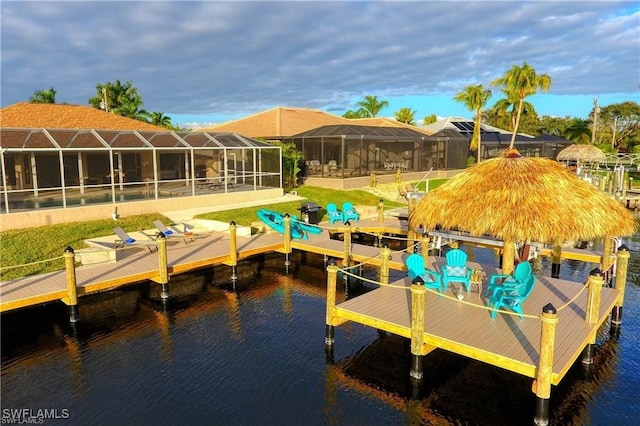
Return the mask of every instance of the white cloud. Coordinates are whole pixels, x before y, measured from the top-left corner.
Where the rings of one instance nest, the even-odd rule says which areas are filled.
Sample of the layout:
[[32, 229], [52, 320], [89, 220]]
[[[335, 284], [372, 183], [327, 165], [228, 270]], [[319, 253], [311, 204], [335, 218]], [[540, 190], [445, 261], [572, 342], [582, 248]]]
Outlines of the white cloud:
[[486, 84], [515, 64], [526, 61], [553, 78], [552, 92], [559, 95], [574, 94], [588, 95], [637, 91], [640, 64], [638, 11], [629, 12], [629, 2], [437, 2], [179, 2], [26, 2], [1, 2], [2, 54], [2, 106], [25, 100], [36, 90], [52, 86], [57, 89], [59, 102], [86, 104], [98, 83], [117, 80], [133, 82], [143, 96], [146, 110], [191, 114], [244, 115], [277, 105], [302, 106], [337, 111], [353, 107], [353, 99], [370, 93], [379, 96], [453, 94], [469, 84]]

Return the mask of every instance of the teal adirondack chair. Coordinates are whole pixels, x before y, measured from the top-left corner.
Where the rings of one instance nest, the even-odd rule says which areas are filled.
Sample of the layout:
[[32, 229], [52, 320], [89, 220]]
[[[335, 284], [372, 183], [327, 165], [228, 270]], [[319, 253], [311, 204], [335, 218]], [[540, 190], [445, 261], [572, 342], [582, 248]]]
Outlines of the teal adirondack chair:
[[409, 255], [405, 261], [407, 269], [407, 274], [412, 281], [413, 282], [419, 282], [418, 279], [424, 283], [425, 287], [437, 290], [442, 295], [442, 275], [425, 267], [425, 260], [422, 255], [415, 253]]
[[491, 296], [487, 301], [487, 307], [492, 308], [491, 317], [495, 318], [499, 309], [509, 309], [517, 313], [521, 319], [524, 319], [524, 315], [522, 309], [522, 303], [530, 296], [535, 284], [535, 275], [531, 274], [521, 285], [512, 287], [510, 286], [504, 288], [496, 287]]
[[472, 272], [472, 269], [466, 265], [467, 261], [467, 255], [462, 249], [452, 249], [446, 253], [445, 257], [446, 259], [446, 265], [442, 268], [443, 282], [443, 287], [446, 291], [450, 282], [459, 282], [464, 284], [467, 294], [470, 290], [470, 284]]
[[359, 219], [359, 214], [351, 202], [344, 202], [342, 206], [342, 210], [343, 222], [345, 223], [348, 221], [354, 219], [352, 220], [358, 221]]
[[326, 208], [327, 210], [328, 219], [331, 224], [335, 223], [337, 221], [342, 221], [343, 217], [342, 212], [338, 211], [337, 207], [335, 203], [329, 203]]
[[524, 283], [529, 276], [533, 273], [531, 265], [528, 261], [523, 261], [516, 266], [512, 274], [493, 274], [491, 277], [485, 293], [486, 298], [492, 293], [495, 288], [499, 288], [503, 286], [518, 286]]

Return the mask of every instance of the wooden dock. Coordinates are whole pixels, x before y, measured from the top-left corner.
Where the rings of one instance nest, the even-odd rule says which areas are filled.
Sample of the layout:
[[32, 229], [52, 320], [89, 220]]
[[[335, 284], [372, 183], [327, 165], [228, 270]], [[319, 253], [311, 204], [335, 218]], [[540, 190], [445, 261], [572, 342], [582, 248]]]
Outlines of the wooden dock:
[[[77, 267], [75, 271], [78, 297], [149, 280], [158, 281], [160, 277], [158, 254], [141, 247], [134, 252], [129, 248], [120, 252], [120, 259], [113, 263], [104, 263]], [[167, 270], [169, 277], [196, 270], [217, 265], [231, 265], [231, 235], [227, 232], [217, 232], [200, 236], [193, 242], [186, 244], [177, 241], [167, 244]], [[31, 276], [0, 282], [0, 312], [4, 312], [49, 302], [63, 300], [67, 295], [67, 279], [65, 269], [55, 272]], [[281, 233], [260, 233], [247, 237], [237, 237], [237, 261], [266, 253], [285, 252], [285, 239]], [[292, 248], [331, 257], [342, 258], [345, 252], [344, 242], [330, 238], [328, 230], [319, 235], [310, 235], [308, 240], [292, 240]], [[364, 220], [357, 224], [354, 229], [375, 233], [406, 233], [406, 224], [394, 217], [388, 217], [381, 223], [376, 220]], [[352, 244], [352, 261], [359, 262], [371, 260], [373, 265], [379, 265], [380, 261], [374, 258], [380, 254], [381, 249], [359, 244]], [[403, 270], [404, 266], [401, 253], [392, 253], [392, 260], [389, 265], [391, 269]], [[341, 226], [337, 226], [332, 230], [339, 232]]]
[[[447, 291], [443, 297], [434, 292], [427, 292], [425, 306], [423, 343], [431, 347], [443, 349], [533, 378], [538, 367], [541, 329], [540, 314], [544, 305], [551, 303], [558, 309], [558, 324], [556, 330], [556, 346], [553, 359], [552, 384], [557, 385], [580, 355], [582, 351], [601, 325], [606, 322], [611, 311], [620, 297], [620, 291], [610, 288], [602, 288], [597, 324], [588, 324], [585, 320], [588, 291], [583, 283], [536, 275], [536, 284], [531, 296], [523, 303], [524, 320], [515, 315], [499, 313], [495, 319], [491, 318], [484, 295], [478, 288], [473, 288], [468, 296], [456, 282]], [[410, 280], [405, 278], [336, 305], [334, 326], [347, 321], [353, 321], [411, 339], [411, 305]], [[501, 272], [495, 267], [469, 262], [469, 266], [483, 271], [485, 284], [492, 274]], [[428, 257], [430, 269], [441, 271], [444, 261], [439, 257]], [[465, 296], [461, 302], [456, 296], [461, 290]]]

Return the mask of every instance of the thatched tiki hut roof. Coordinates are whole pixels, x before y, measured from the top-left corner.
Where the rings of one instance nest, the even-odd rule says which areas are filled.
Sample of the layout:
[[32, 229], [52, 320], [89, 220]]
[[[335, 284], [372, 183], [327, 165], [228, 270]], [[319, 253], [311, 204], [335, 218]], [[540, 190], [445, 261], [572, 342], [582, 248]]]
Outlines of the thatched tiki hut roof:
[[606, 161], [606, 157], [602, 150], [591, 144], [574, 144], [563, 149], [557, 154], [556, 159], [559, 161], [568, 161], [591, 162], [601, 163]]
[[637, 224], [632, 214], [621, 204], [570, 172], [567, 168], [553, 160], [533, 157], [523, 157], [515, 150], [508, 150], [500, 157], [481, 162], [467, 169], [421, 199], [409, 219], [410, 229], [417, 229], [422, 225], [427, 231], [439, 225], [444, 229], [458, 228], [475, 236], [490, 235], [504, 240], [503, 271], [509, 274], [513, 269], [515, 243], [530, 241], [551, 243], [559, 241], [630, 235], [636, 231]]

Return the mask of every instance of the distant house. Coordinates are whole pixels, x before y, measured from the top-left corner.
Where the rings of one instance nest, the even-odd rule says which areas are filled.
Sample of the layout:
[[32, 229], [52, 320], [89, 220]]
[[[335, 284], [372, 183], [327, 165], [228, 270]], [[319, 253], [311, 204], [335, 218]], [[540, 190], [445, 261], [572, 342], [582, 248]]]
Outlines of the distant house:
[[243, 118], [212, 126], [196, 129], [200, 131], [223, 132], [237, 133], [254, 138], [258, 138], [270, 141], [280, 141], [287, 137], [326, 125], [349, 124], [350, 120], [318, 110], [305, 108], [283, 107], [275, 107]]
[[[529, 135], [518, 133], [513, 146], [524, 156], [541, 157], [551, 158], [555, 159], [558, 152], [572, 143], [562, 138], [556, 136], [546, 135], [535, 137]], [[497, 157], [503, 151], [509, 147], [512, 135], [511, 132], [482, 123], [481, 128], [481, 142], [480, 146], [481, 154], [481, 159], [485, 159]], [[456, 135], [462, 135], [469, 143], [473, 134], [474, 126], [474, 121], [460, 117], [449, 117], [430, 124], [423, 128], [435, 136], [438, 135], [452, 137]]]
[[147, 205], [147, 211], [157, 211], [161, 208], [176, 207], [175, 197], [185, 197], [178, 203], [183, 209], [213, 200], [194, 200], [201, 196], [227, 194], [229, 199], [244, 191], [276, 190], [266, 198], [282, 195], [281, 163], [281, 148], [237, 134], [218, 132], [175, 132], [144, 122], [123, 117], [87, 106], [55, 104], [20, 103], [0, 109], [0, 137], [2, 184], [0, 212], [6, 214], [49, 208], [84, 208], [90, 205], [125, 206], [133, 211], [134, 204], [138, 212], [146, 201], [155, 201], [155, 205]]

